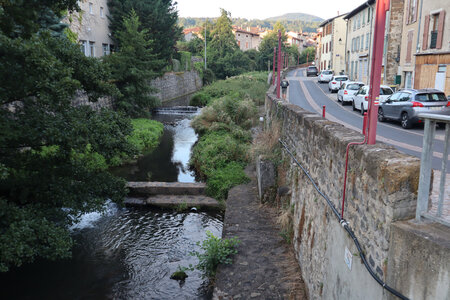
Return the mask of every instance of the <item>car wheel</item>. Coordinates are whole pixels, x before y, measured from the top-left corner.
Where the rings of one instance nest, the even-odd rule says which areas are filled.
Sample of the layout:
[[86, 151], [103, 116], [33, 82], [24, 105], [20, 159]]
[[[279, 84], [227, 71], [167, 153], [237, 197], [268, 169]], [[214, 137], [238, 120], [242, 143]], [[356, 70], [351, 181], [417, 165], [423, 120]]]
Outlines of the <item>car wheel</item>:
[[355, 102], [353, 100], [352, 102], [352, 107], [353, 111], [356, 111], [357, 110], [355, 106]]
[[345, 106], [346, 103], [345, 102], [342, 98], [341, 101], [341, 105], [344, 106]]
[[404, 112], [403, 112], [401, 116], [401, 124], [402, 128], [407, 129], [411, 128], [412, 126], [411, 122], [409, 118], [408, 113]]
[[360, 111], [362, 116], [364, 116], [364, 106], [365, 105], [361, 104], [361, 111]]
[[384, 122], [386, 120], [384, 116], [384, 113], [382, 108], [379, 108], [378, 111], [378, 121], [380, 122]]

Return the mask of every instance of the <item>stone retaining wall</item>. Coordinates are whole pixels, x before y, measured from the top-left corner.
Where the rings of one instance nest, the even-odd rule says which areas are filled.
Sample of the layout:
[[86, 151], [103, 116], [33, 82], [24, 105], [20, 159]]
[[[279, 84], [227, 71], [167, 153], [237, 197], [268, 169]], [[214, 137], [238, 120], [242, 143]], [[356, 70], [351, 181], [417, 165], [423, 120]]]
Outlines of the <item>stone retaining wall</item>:
[[[358, 256], [357, 251], [352, 240], [342, 228], [323, 198], [319, 195], [307, 178], [286, 152], [282, 151], [284, 160], [289, 161], [286, 173], [287, 183], [291, 190], [290, 201], [294, 209], [294, 247], [311, 299], [385, 299], [387, 294], [366, 271]], [[371, 266], [382, 280], [386, 280], [391, 223], [397, 220], [402, 220], [414, 217], [420, 166], [419, 159], [399, 152], [395, 148], [381, 143], [374, 145], [353, 146], [350, 150], [345, 210], [344, 216], [360, 242]], [[268, 93], [266, 99], [266, 126], [272, 122], [280, 122], [282, 130], [281, 139], [286, 143], [297, 159], [308, 171], [322, 192], [328, 196], [340, 212], [342, 197], [346, 147], [349, 142], [363, 141], [363, 136], [359, 133], [288, 103], [275, 98], [273, 94]], [[344, 260], [346, 251], [352, 261], [351, 270]]]

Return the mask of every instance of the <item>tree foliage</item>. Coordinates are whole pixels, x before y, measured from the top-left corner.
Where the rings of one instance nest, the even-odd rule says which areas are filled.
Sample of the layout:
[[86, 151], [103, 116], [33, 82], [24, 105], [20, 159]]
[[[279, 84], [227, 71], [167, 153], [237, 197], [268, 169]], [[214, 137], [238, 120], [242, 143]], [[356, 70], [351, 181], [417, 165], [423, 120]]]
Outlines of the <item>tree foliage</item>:
[[163, 65], [162, 61], [157, 59], [157, 56], [153, 52], [153, 48], [155, 43], [148, 39], [148, 31], [145, 29], [139, 31], [140, 23], [139, 18], [133, 9], [128, 16], [123, 19], [123, 28], [116, 33], [116, 37], [120, 44], [120, 50], [106, 58], [106, 62], [109, 64], [112, 71], [112, 79], [120, 91], [120, 95], [117, 98], [115, 104], [116, 109], [132, 116], [138, 116], [145, 115], [153, 107], [157, 104], [157, 99], [149, 94], [153, 91], [149, 82], [161, 74], [157, 70], [161, 69]]
[[74, 107], [71, 101], [78, 90], [85, 90], [90, 101], [95, 101], [101, 96], [118, 94], [117, 90], [109, 81], [110, 73], [99, 60], [84, 56], [77, 45], [70, 42], [60, 31], [58, 24], [28, 22], [38, 20], [44, 15], [51, 16], [48, 12], [74, 8], [77, 1], [61, 0], [2, 1], [0, 11], [0, 70], [8, 70], [0, 74], [0, 271], [32, 261], [37, 257], [53, 259], [70, 256], [72, 241], [67, 228], [84, 213], [101, 209], [107, 198], [119, 203], [125, 194], [125, 182], [112, 176], [106, 169], [110, 161], [118, 156], [135, 154], [135, 148], [127, 141], [132, 129], [129, 119], [109, 109], [94, 113], [88, 106]]
[[275, 29], [265, 36], [261, 42], [259, 48], [259, 52], [260, 54], [258, 58], [257, 65], [259, 70], [265, 70], [267, 67], [267, 62], [269, 61], [271, 68], [273, 63], [273, 59], [274, 47], [278, 52], [278, 30], [280, 30], [282, 34], [281, 37], [281, 51], [286, 53], [287, 47], [286, 42], [288, 37], [284, 34], [285, 30], [283, 26], [279, 21], [275, 25]]
[[177, 25], [178, 17], [178, 13], [175, 6], [176, 3], [171, 0], [108, 0], [108, 7], [111, 15], [110, 20], [110, 28], [113, 34], [113, 37], [117, 39], [120, 48], [122, 43], [118, 37], [118, 33], [125, 31], [123, 20], [134, 9], [141, 23], [139, 27], [139, 31], [147, 30], [148, 34], [148, 39], [156, 42], [152, 46], [152, 53], [156, 55], [158, 59], [168, 62], [172, 58], [175, 53], [175, 49], [176, 41], [180, 39], [181, 35], [181, 27]]

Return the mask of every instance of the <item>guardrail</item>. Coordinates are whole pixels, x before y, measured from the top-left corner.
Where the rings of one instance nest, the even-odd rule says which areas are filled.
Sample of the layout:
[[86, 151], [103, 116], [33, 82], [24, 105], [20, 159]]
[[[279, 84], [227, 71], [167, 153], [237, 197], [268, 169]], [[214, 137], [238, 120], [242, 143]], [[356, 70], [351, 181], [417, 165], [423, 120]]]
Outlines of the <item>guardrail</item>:
[[[417, 203], [416, 212], [416, 220], [419, 221], [423, 218], [438, 222], [450, 227], [450, 223], [444, 219], [442, 214], [444, 204], [445, 188], [447, 169], [449, 147], [450, 125], [450, 116], [446, 116], [433, 114], [425, 114], [419, 114], [419, 118], [425, 121], [424, 131], [423, 146], [421, 157], [421, 162]], [[435, 137], [436, 127], [436, 123], [445, 123], [444, 151], [443, 152], [439, 188], [439, 193], [436, 214], [432, 214], [428, 210], [430, 198], [431, 174], [431, 170], [433, 151], [433, 145]]]

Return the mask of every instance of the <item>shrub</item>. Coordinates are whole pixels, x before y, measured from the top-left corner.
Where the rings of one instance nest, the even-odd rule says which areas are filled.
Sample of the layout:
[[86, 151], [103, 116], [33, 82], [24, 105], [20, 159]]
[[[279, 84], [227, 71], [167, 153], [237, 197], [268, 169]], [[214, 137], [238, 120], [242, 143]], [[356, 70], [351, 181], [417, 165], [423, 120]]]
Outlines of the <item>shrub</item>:
[[150, 150], [158, 145], [159, 139], [162, 134], [163, 130], [163, 124], [159, 122], [153, 120], [142, 118], [137, 119], [132, 119], [131, 121], [133, 128], [132, 134], [128, 138], [129, 142], [135, 146], [140, 153], [146, 150]]
[[228, 195], [228, 191], [233, 187], [240, 184], [245, 183], [249, 181], [249, 179], [245, 173], [243, 165], [239, 163], [235, 162], [231, 162], [223, 168], [217, 170], [208, 178], [206, 191], [208, 195], [215, 198], [215, 199], [222, 200], [226, 199]]
[[211, 98], [209, 95], [203, 92], [196, 92], [198, 93], [194, 94], [190, 101], [190, 105], [193, 106], [198, 106], [202, 107], [207, 105]]
[[195, 266], [198, 270], [202, 271], [204, 276], [211, 278], [215, 276], [217, 266], [220, 264], [231, 264], [232, 260], [231, 255], [237, 254], [237, 247], [240, 242], [237, 238], [226, 239], [222, 239], [214, 236], [211, 232], [207, 231], [207, 239], [200, 244], [200, 242], [197, 243], [203, 251], [203, 253], [193, 252], [192, 255], [197, 256], [200, 262]]

